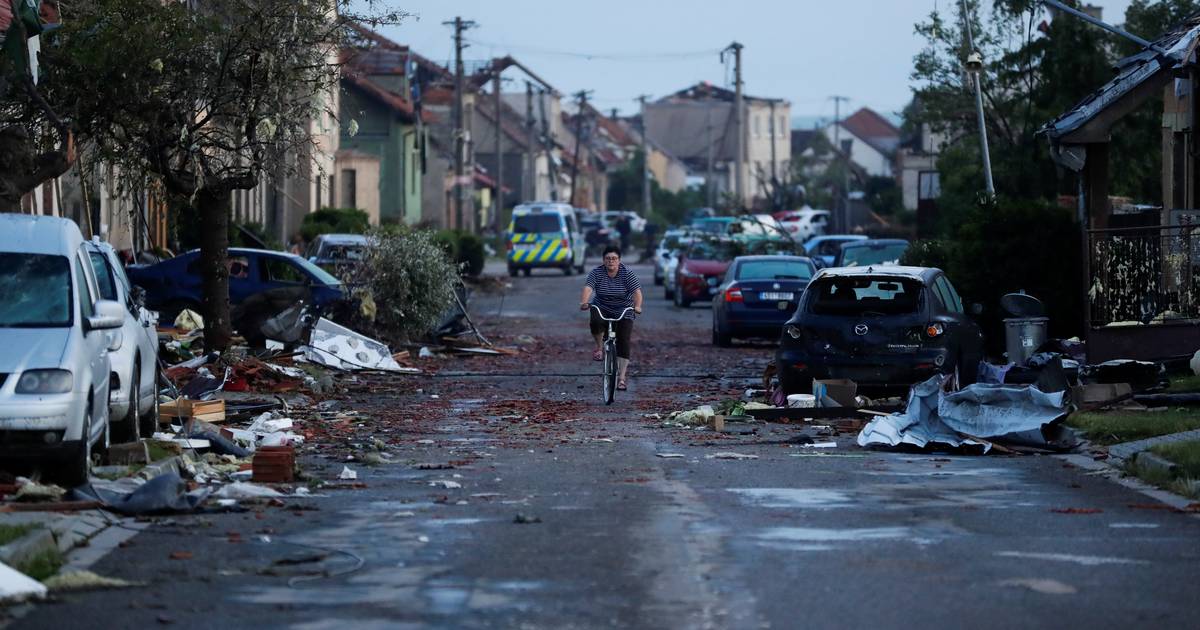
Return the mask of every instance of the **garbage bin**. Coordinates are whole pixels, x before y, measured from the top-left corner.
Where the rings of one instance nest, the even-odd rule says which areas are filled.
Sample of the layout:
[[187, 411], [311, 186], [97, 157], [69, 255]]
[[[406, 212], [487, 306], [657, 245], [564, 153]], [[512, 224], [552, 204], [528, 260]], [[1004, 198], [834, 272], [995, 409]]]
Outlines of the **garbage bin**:
[[1049, 317], [1025, 317], [1023, 318], [1008, 318], [1004, 319], [1006, 335], [1006, 348], [1009, 362], [1023, 365], [1047, 339], [1047, 328]]
[[1025, 292], [1006, 294], [1001, 300], [1002, 306], [1014, 317], [1004, 319], [1006, 338], [1006, 349], [1009, 362], [1023, 365], [1047, 339], [1048, 318], [1044, 316], [1044, 308], [1040, 300], [1024, 293]]

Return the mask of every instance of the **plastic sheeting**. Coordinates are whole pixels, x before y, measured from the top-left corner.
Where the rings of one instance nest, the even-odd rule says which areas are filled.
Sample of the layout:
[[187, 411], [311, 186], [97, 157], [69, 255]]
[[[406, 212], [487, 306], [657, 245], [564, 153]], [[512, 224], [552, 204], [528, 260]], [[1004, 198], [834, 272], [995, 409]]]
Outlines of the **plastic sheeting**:
[[394, 360], [388, 347], [383, 343], [360, 334], [323, 318], [314, 326], [309, 344], [305, 348], [305, 358], [314, 363], [340, 370], [355, 370], [366, 369], [390, 371], [407, 371]]
[[990, 448], [990, 444], [961, 436], [941, 422], [937, 414], [944, 376], [935, 376], [924, 382], [913, 386], [906, 411], [902, 414], [894, 414], [876, 417], [864, 427], [857, 437], [858, 446], [890, 446], [910, 445], [919, 448], [934, 444], [957, 448], [964, 445], [981, 446], [986, 453]]
[[146, 482], [135, 486], [133, 480], [123, 480], [116, 482], [106, 482], [95, 480], [88, 484], [72, 491], [75, 499], [100, 501], [106, 508], [123, 515], [132, 516], [191, 512], [207, 499], [212, 490], [203, 489], [192, 492], [187, 492], [187, 484], [176, 472], [169, 472], [157, 476]]

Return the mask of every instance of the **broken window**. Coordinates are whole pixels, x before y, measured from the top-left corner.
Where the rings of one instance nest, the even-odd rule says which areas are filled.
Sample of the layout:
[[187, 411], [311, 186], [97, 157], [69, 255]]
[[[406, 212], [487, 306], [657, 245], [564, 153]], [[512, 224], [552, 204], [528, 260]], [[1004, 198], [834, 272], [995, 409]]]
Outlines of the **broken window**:
[[0, 253], [0, 268], [5, 269], [5, 273], [0, 275], [0, 327], [65, 327], [72, 325], [70, 269], [68, 259], [64, 256], [9, 253]]
[[839, 315], [903, 314], [918, 312], [923, 284], [915, 280], [892, 278], [830, 278], [809, 285], [810, 311], [816, 314]]
[[118, 299], [116, 287], [114, 279], [110, 271], [109, 266], [103, 254], [91, 252], [89, 256], [98, 285], [102, 299], [115, 301]]

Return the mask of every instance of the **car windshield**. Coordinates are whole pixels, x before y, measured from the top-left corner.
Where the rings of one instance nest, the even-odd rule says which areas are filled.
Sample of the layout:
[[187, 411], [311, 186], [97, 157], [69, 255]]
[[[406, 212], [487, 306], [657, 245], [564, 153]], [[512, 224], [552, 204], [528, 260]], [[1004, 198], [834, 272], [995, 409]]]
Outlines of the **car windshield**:
[[842, 266], [859, 266], [896, 264], [908, 248], [907, 242], [894, 244], [867, 246], [856, 246], [845, 249]]
[[11, 253], [0, 253], [0, 265], [5, 271], [0, 277], [0, 327], [69, 327], [72, 322], [70, 265], [66, 256]]
[[89, 256], [99, 288], [101, 297], [106, 300], [118, 300], [115, 283], [104, 255], [97, 252], [90, 252]]
[[294, 261], [317, 280], [321, 284], [336, 286], [341, 284], [340, 280], [306, 259], [298, 257]]
[[843, 315], [895, 314], [915, 313], [918, 309], [922, 286], [920, 282], [910, 279], [861, 277], [843, 278], [838, 277], [821, 280], [808, 286], [808, 294], [812, 296], [810, 303], [811, 312], [818, 314]]
[[712, 221], [710, 220], [697, 222], [696, 228], [705, 233], [712, 234], [726, 234], [732, 221]]
[[788, 260], [771, 260], [759, 261], [744, 261], [738, 266], [737, 280], [810, 280], [814, 272], [812, 265], [806, 261]]
[[737, 248], [731, 243], [700, 242], [692, 245], [688, 251], [687, 258], [697, 260], [707, 260], [726, 261], [731, 260], [738, 255]]
[[523, 214], [513, 218], [513, 233], [538, 234], [557, 233], [561, 232], [560, 217], [556, 214]]
[[358, 262], [363, 260], [365, 256], [365, 248], [360, 245], [339, 245], [328, 245], [322, 248], [319, 258], [328, 260], [341, 261], [349, 261]]

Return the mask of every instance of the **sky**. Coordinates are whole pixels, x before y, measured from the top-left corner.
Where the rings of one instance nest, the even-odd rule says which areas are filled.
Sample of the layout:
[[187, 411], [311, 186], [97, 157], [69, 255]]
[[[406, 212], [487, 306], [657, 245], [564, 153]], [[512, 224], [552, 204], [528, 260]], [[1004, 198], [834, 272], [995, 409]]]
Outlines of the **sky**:
[[[954, 0], [645, 0], [391, 0], [390, 6], [412, 13], [402, 24], [381, 29], [386, 36], [441, 64], [453, 60], [452, 28], [441, 23], [458, 15], [477, 24], [465, 34], [470, 45], [463, 55], [467, 62], [512, 54], [564, 94], [593, 89], [592, 102], [604, 112], [618, 107], [624, 115], [637, 111], [636, 96], [644, 94], [656, 99], [701, 81], [732, 86], [732, 63], [722, 64], [718, 52], [735, 40], [743, 44], [744, 85], [747, 94], [790, 100], [794, 126], [809, 126], [818, 118], [834, 117], [833, 95], [849, 97], [843, 107], [853, 111], [865, 105], [885, 114], [897, 114], [911, 98], [910, 78], [913, 58], [923, 44], [912, 28], [936, 8], [946, 10]], [[1120, 23], [1130, 0], [1090, 0], [1104, 9], [1104, 18], [1111, 23]], [[516, 69], [505, 73], [515, 79], [504, 90], [524, 92], [524, 79]]]

